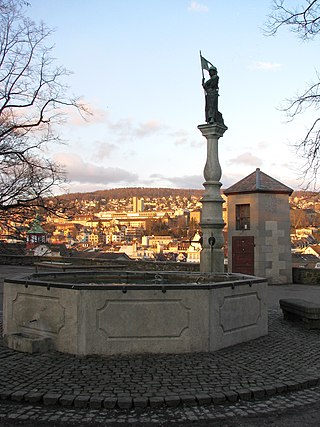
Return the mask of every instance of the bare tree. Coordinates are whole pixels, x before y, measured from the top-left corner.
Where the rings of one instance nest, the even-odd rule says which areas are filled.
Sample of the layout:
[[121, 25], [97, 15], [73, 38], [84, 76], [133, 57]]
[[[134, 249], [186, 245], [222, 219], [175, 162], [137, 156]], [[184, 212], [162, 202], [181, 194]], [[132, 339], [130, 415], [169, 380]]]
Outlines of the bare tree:
[[291, 2], [291, 6], [285, 6], [290, 0], [273, 0], [272, 12], [269, 16], [266, 31], [272, 35], [276, 34], [280, 27], [289, 26], [291, 31], [295, 32], [298, 36], [304, 40], [308, 40], [319, 34], [320, 29], [320, 5], [319, 0], [307, 0], [297, 6], [292, 6], [292, 0]]
[[60, 142], [59, 137], [56, 132], [56, 126], [64, 121], [67, 107], [76, 107], [80, 113], [85, 110], [78, 100], [67, 95], [69, 91], [64, 81], [66, 77], [70, 74], [64, 67], [56, 66], [52, 56], [52, 46], [47, 46], [48, 40], [53, 32], [42, 23], [38, 24], [27, 17], [25, 10], [27, 3], [23, 0], [0, 0], [0, 221], [11, 212], [15, 214], [20, 210], [26, 210], [33, 206], [46, 207], [46, 201], [56, 186], [62, 185], [65, 181], [65, 175], [62, 167], [47, 158], [46, 153], [49, 143]]
[[[271, 14], [269, 15], [266, 29], [268, 35], [275, 35], [281, 27], [288, 26], [290, 30], [296, 33], [298, 37], [305, 41], [315, 38], [320, 32], [320, 0], [305, 0], [297, 6], [292, 6], [292, 0], [274, 0]], [[308, 188], [317, 186], [317, 174], [320, 167], [320, 116], [316, 113], [316, 117], [313, 120], [304, 138], [296, 143], [297, 151], [305, 161], [302, 171], [305, 187]], [[310, 83], [305, 90], [298, 92], [296, 96], [288, 100], [287, 106], [284, 110], [290, 119], [293, 119], [299, 114], [305, 111], [311, 107], [315, 112], [320, 109], [320, 75], [317, 73], [315, 82]]]

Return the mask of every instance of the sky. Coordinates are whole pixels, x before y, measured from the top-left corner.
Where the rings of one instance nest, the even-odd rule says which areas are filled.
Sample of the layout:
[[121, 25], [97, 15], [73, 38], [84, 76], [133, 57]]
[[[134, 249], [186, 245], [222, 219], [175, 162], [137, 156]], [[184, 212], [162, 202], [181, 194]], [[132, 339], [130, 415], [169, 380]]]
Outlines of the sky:
[[275, 37], [265, 36], [264, 28], [272, 5], [271, 0], [84, 0], [31, 0], [26, 13], [35, 21], [42, 21], [56, 30], [49, 41], [55, 45], [53, 52], [57, 65], [63, 65], [72, 72], [67, 81], [72, 95], [79, 96], [93, 114], [85, 122], [75, 111], [71, 111], [67, 122], [57, 130], [66, 144], [51, 146], [47, 155], [65, 166], [69, 181], [67, 191], [71, 193], [122, 187], [138, 187], [203, 188], [203, 170], [206, 160], [206, 141], [196, 126], [205, 123], [204, 98], [199, 52], [219, 70], [219, 108], [228, 129], [219, 141], [219, 157], [222, 170], [222, 188], [227, 188], [259, 168], [265, 173], [294, 189], [301, 188], [300, 171], [303, 163], [294, 149], [294, 144], [303, 137], [314, 115], [312, 111], [290, 122], [282, 110], [288, 100], [316, 79], [318, 41], [303, 42], [287, 29], [282, 29]]

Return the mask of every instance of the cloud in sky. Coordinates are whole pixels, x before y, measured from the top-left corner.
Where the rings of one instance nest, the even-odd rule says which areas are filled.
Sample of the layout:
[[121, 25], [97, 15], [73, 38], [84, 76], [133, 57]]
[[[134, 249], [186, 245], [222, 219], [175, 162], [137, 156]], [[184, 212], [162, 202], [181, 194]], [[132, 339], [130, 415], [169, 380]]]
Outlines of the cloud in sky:
[[269, 145], [267, 141], [263, 140], [259, 141], [257, 144], [257, 148], [262, 149], [268, 149], [269, 147]]
[[95, 148], [91, 151], [93, 151], [93, 155], [92, 158], [96, 160], [105, 160], [103, 159], [109, 158], [113, 151], [117, 150], [118, 148], [115, 144], [104, 142], [95, 142]]
[[117, 167], [108, 167], [98, 166], [92, 163], [86, 162], [77, 154], [69, 153], [60, 153], [55, 155], [55, 160], [66, 167], [68, 179], [75, 182], [82, 183], [92, 183], [105, 185], [114, 184], [129, 184], [138, 179], [138, 175]]
[[108, 124], [109, 129], [115, 134], [127, 139], [136, 138], [142, 138], [152, 136], [156, 134], [160, 133], [168, 127], [157, 120], [151, 120], [144, 122], [140, 123], [136, 126], [131, 118], [124, 118], [116, 122], [109, 121]]
[[249, 68], [255, 70], [269, 70], [273, 71], [278, 69], [282, 67], [282, 64], [270, 62], [259, 61], [255, 61], [249, 65]]
[[262, 165], [262, 160], [259, 158], [253, 155], [249, 152], [244, 152], [246, 153], [241, 154], [234, 158], [229, 160], [229, 165], [246, 165], [250, 166], [259, 167]]
[[65, 109], [68, 119], [68, 124], [74, 126], [82, 126], [105, 122], [107, 119], [107, 112], [104, 110], [94, 105], [83, 100], [79, 100], [79, 104], [83, 105], [88, 112], [89, 113], [81, 113], [75, 108], [71, 108]]
[[174, 144], [178, 146], [181, 145], [187, 145], [188, 143], [188, 138], [186, 137], [181, 136], [180, 138], [175, 139]]
[[139, 137], [147, 137], [155, 134], [160, 132], [166, 128], [166, 126], [165, 126], [158, 121], [156, 120], [152, 120], [142, 123], [140, 123], [134, 130], [134, 136]]
[[193, 1], [189, 3], [188, 10], [192, 12], [208, 12], [209, 10], [209, 9], [206, 5], [198, 3], [199, 2]]
[[178, 130], [171, 133], [170, 132], [170, 136], [174, 138], [174, 144], [178, 146], [179, 145], [187, 145], [189, 141], [188, 132], [187, 132], [184, 130]]
[[184, 130], [181, 129], [176, 131], [169, 133], [169, 137], [175, 138], [174, 139], [174, 144], [177, 146], [185, 145], [189, 145], [189, 147], [196, 148], [197, 148], [202, 145], [201, 142], [200, 137], [199, 140], [190, 139], [190, 136], [188, 132]]
[[202, 188], [202, 184], [204, 180], [203, 176], [199, 174], [200, 175], [186, 175], [178, 177], [172, 177], [168, 178], [169, 182], [175, 186], [179, 188]]
[[169, 185], [170, 187], [181, 188], [187, 188], [200, 189], [202, 188], [202, 184], [204, 180], [203, 176], [199, 175], [187, 175], [176, 177], [170, 177], [160, 174], [151, 174], [150, 179], [158, 186], [165, 186]]

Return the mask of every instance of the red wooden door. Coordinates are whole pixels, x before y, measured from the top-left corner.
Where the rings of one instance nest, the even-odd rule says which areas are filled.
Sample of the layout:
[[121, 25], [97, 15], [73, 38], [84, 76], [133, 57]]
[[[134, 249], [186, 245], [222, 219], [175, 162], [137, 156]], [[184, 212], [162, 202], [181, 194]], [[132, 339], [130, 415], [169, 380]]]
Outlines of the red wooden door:
[[232, 236], [232, 272], [237, 273], [241, 273], [250, 275], [254, 275], [254, 236]]

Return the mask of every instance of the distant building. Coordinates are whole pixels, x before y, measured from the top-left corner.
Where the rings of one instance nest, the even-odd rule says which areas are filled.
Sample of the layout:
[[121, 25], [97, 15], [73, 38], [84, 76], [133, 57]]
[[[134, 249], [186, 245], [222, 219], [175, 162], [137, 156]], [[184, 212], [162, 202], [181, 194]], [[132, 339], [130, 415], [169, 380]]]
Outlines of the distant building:
[[197, 210], [190, 211], [190, 222], [194, 222], [194, 223], [198, 224], [200, 223], [201, 213], [201, 209], [195, 209]]
[[118, 232], [116, 233], [114, 233], [112, 234], [112, 238], [111, 239], [113, 243], [120, 243], [123, 239], [124, 235], [123, 237], [122, 233]]
[[149, 236], [142, 236], [142, 246], [149, 246], [149, 242], [150, 238]]
[[100, 233], [96, 233], [92, 232], [94, 233], [89, 234], [88, 238], [88, 242], [93, 246], [95, 246], [101, 244], [105, 244], [106, 242], [106, 236], [105, 234], [101, 232]]
[[159, 245], [165, 247], [163, 246], [168, 246], [172, 241], [172, 237], [170, 236], [150, 236], [149, 238], [149, 242], [150, 246], [157, 246]]
[[200, 254], [202, 249], [201, 240], [201, 236], [199, 232], [196, 232], [190, 243], [190, 244], [187, 250], [187, 262], [194, 263], [200, 263]]
[[27, 248], [33, 248], [38, 245], [41, 244], [46, 244], [47, 242], [47, 238], [48, 234], [42, 227], [39, 219], [36, 219], [32, 224], [30, 229], [27, 232]]
[[188, 259], [187, 258], [186, 254], [185, 254], [181, 252], [177, 254], [176, 261], [179, 262], [184, 262]]
[[317, 227], [312, 227], [308, 228], [302, 228], [298, 229], [298, 227], [295, 231], [295, 235], [297, 238], [301, 238], [310, 236], [319, 229], [315, 228]]
[[134, 213], [143, 212], [144, 210], [144, 199], [142, 198], [138, 198], [134, 196], [133, 199], [133, 211]]
[[315, 256], [318, 258], [320, 258], [320, 245], [313, 245], [304, 248], [300, 251], [302, 255], [303, 254], [307, 254]]
[[32, 252], [34, 256], [37, 256], [42, 257], [40, 256], [49, 257], [65, 257], [69, 256], [69, 252], [64, 244], [40, 244], [34, 248]]
[[137, 254], [137, 245], [135, 241], [133, 244], [129, 245], [125, 244], [123, 245], [119, 248], [119, 252], [124, 253], [129, 257], [132, 259], [136, 259], [138, 257]]

